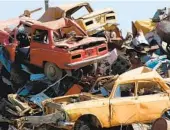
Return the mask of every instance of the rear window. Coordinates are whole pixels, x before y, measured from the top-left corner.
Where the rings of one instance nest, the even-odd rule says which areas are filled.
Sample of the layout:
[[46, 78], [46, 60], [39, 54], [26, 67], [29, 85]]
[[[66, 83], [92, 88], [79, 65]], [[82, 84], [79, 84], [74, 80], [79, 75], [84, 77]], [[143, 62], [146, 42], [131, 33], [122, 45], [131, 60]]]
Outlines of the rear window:
[[85, 6], [82, 7], [78, 10], [72, 14], [71, 13], [71, 17], [74, 19], [77, 19], [85, 15], [89, 14], [89, 13]]

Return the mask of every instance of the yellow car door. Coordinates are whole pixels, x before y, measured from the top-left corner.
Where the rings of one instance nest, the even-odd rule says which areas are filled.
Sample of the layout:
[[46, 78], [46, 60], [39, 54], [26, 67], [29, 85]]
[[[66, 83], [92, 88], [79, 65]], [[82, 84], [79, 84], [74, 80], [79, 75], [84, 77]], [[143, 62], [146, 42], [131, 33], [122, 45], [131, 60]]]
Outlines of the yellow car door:
[[169, 104], [169, 97], [168, 95], [158, 83], [154, 81], [138, 81], [137, 86], [138, 84], [137, 91], [137, 96], [138, 94], [137, 102], [138, 102], [137, 104], [139, 116], [139, 121], [142, 122], [147, 123], [151, 122], [156, 119], [160, 117], [161, 116], [163, 111], [167, 108], [168, 108]]
[[135, 82], [131, 82], [133, 83], [120, 84], [115, 88], [114, 95], [110, 100], [111, 112], [111, 125], [114, 126], [120, 125], [123, 124], [130, 124], [136, 122], [138, 119], [138, 113], [136, 103], [136, 96], [135, 92], [136, 88]]

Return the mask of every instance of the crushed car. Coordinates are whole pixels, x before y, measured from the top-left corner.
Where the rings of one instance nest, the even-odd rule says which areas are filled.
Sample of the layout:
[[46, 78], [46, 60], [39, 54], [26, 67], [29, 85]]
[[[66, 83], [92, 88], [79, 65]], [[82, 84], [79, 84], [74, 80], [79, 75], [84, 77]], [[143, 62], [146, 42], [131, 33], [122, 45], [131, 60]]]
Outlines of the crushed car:
[[[115, 12], [111, 9], [110, 8], [99, 10], [101, 11], [94, 11], [93, 9], [88, 2], [80, 2], [82, 3], [68, 4], [55, 7], [49, 7], [42, 16], [38, 20], [42, 22], [52, 21], [58, 19], [65, 17], [76, 21], [81, 27], [84, 31], [86, 31], [88, 35], [92, 36], [103, 37], [103, 36], [107, 38], [108, 43], [116, 43], [116, 45], [121, 44], [123, 40], [123, 38], [121, 32], [118, 27], [116, 16]], [[110, 48], [114, 46], [111, 44], [109, 44]]]
[[42, 23], [38, 21], [32, 20], [25, 20], [21, 21], [19, 25], [11, 32], [7, 38], [7, 43], [3, 45], [9, 54], [9, 58], [11, 62], [23, 63], [30, 64], [37, 66], [41, 68], [44, 68], [44, 72], [49, 79], [53, 81], [61, 78], [64, 72], [71, 74], [71, 70], [75, 70], [97, 62], [109, 56], [108, 48], [105, 39], [103, 38], [88, 37], [86, 33], [73, 21], [69, 19], [63, 18], [56, 21]]
[[142, 67], [126, 72], [119, 76], [111, 76], [101, 77], [97, 79], [89, 93], [84, 93], [73, 95], [68, 96], [64, 96], [48, 99], [42, 102], [43, 109], [45, 115], [41, 116], [28, 116], [15, 120], [21, 127], [24, 124], [30, 124], [41, 127], [43, 124], [59, 128], [63, 128], [68, 129], [74, 128], [76, 130], [80, 130], [86, 128], [91, 129], [104, 128], [108, 128], [116, 126], [121, 126], [139, 122], [142, 123], [150, 123], [161, 116], [168, 115], [170, 106], [169, 103], [170, 102], [169, 97], [170, 90], [166, 80], [163, 79], [157, 72], [146, 67]]
[[159, 9], [155, 12], [154, 16], [150, 19], [144, 20], [137, 20], [133, 22], [132, 23], [132, 27], [133, 35], [135, 36], [137, 33], [137, 31], [138, 33], [141, 29], [145, 35], [150, 32], [154, 30], [156, 28], [157, 24], [163, 20], [165, 20], [169, 17], [168, 14], [169, 16], [168, 12], [167, 14], [168, 10], [167, 8], [162, 8], [164, 9]]

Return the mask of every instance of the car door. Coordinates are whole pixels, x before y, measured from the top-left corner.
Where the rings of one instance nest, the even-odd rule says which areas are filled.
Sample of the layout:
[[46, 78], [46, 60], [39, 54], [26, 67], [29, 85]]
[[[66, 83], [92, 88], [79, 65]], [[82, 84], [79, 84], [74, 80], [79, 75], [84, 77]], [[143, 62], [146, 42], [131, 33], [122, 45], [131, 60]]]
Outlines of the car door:
[[10, 61], [13, 62], [15, 61], [16, 51], [16, 47], [19, 45], [15, 42], [13, 43], [12, 43], [5, 45], [5, 48], [9, 54]]
[[30, 46], [30, 63], [41, 67], [43, 63], [43, 61], [47, 60], [49, 57], [51, 48], [50, 50], [50, 40], [48, 36], [49, 36], [49, 31], [47, 30], [39, 29], [35, 29], [33, 33], [32, 40]]
[[138, 102], [137, 104], [139, 116], [139, 121], [142, 122], [150, 122], [160, 117], [161, 116], [163, 111], [167, 108], [168, 108], [169, 101], [169, 97], [168, 95], [158, 83], [154, 81], [138, 81], [137, 84], [137, 93], [138, 97], [137, 102]]
[[115, 88], [114, 92], [114, 96], [110, 99], [111, 111], [111, 124], [112, 126], [124, 124], [127, 124], [135, 122], [138, 120], [138, 113], [136, 103], [136, 84], [135, 82], [131, 82], [131, 83], [120, 84]]

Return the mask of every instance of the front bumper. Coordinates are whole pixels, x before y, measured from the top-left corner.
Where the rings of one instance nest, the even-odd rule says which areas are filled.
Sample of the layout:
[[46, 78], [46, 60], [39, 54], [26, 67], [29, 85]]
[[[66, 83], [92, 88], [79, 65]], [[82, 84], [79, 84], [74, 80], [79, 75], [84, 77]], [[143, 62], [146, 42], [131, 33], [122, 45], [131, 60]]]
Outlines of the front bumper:
[[30, 116], [22, 117], [13, 121], [12, 123], [10, 122], [12, 124], [17, 128], [21, 128], [19, 129], [23, 128], [24, 124], [28, 124], [32, 126], [36, 126], [37, 127], [45, 124], [51, 126], [53, 126], [57, 128], [67, 129], [71, 129], [73, 128], [75, 123], [73, 122], [65, 121], [60, 113], [54, 113], [52, 114], [45, 115], [39, 116]]
[[70, 68], [73, 67], [84, 67], [84, 66], [92, 64], [98, 62], [100, 60], [102, 60], [109, 56], [110, 56], [110, 52], [107, 53], [107, 54], [97, 57], [83, 60], [81, 61], [68, 64], [65, 65]]

